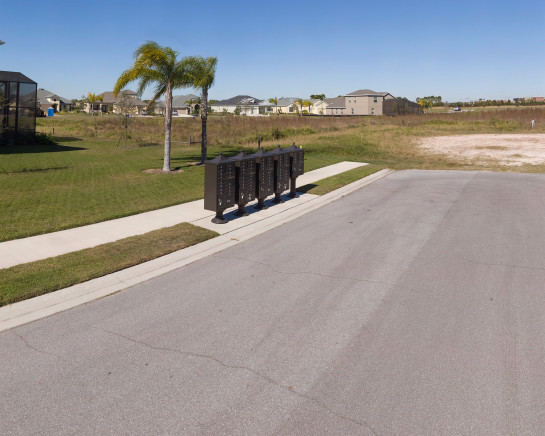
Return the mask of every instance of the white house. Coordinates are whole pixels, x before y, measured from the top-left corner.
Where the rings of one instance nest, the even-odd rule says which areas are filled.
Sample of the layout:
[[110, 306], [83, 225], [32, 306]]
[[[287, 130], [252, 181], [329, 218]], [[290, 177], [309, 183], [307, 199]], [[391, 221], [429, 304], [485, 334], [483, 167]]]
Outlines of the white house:
[[265, 100], [261, 100], [247, 95], [239, 95], [228, 99], [219, 101], [210, 105], [214, 112], [219, 113], [228, 113], [251, 116], [267, 115], [273, 113], [274, 104], [271, 103]]

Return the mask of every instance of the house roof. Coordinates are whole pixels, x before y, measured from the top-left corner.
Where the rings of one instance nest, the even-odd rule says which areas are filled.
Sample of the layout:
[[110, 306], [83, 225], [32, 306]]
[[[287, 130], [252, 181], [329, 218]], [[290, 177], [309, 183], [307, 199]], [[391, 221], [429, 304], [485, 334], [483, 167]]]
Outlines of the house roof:
[[23, 83], [27, 83], [38, 84], [26, 76], [19, 72], [4, 71], [0, 71], [0, 81], [21, 82]]
[[361, 89], [363, 90], [358, 90], [351, 93], [344, 95], [347, 96], [366, 96], [371, 95], [384, 96], [390, 93], [386, 92], [376, 92], [369, 89]]
[[98, 95], [103, 97], [102, 103], [107, 104], [119, 103], [121, 99], [123, 94], [133, 97], [134, 101], [132, 102], [137, 106], [144, 106], [148, 105], [137, 98], [137, 94], [133, 91], [129, 90], [122, 90], [115, 98], [112, 91], [107, 91]]
[[257, 99], [248, 95], [240, 95], [224, 100], [222, 100], [212, 104], [211, 106], [235, 106], [240, 105], [249, 106], [253, 105], [257, 106], [264, 102], [264, 100]]
[[72, 100], [68, 99], [67, 99], [42, 88], [37, 89], [37, 101], [41, 104], [52, 104], [46, 98], [50, 98], [55, 101], [59, 101], [62, 103], [68, 104], [72, 104]]
[[[199, 96], [192, 94], [185, 94], [187, 95], [183, 95], [173, 96], [172, 101], [172, 107], [175, 108], [186, 108], [188, 105], [185, 103], [193, 99], [199, 99]], [[165, 107], [165, 103], [164, 100], [163, 100], [156, 102], [156, 106], [161, 107]]]
[[337, 97], [333, 98], [327, 98], [323, 100], [328, 106], [328, 108], [345, 108], [345, 101], [344, 97]]
[[297, 97], [287, 98], [283, 97], [283, 98], [278, 99], [278, 106], [288, 106], [294, 102], [294, 101], [300, 99]]

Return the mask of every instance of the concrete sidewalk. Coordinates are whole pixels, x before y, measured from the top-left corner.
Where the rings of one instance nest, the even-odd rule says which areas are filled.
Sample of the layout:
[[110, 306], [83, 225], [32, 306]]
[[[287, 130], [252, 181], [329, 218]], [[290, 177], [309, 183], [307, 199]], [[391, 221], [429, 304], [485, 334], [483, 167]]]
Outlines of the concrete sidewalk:
[[[273, 205], [270, 201], [266, 204], [274, 206], [255, 214], [253, 207], [247, 207], [250, 216], [237, 218], [233, 215], [235, 207], [224, 215], [231, 221], [225, 225], [212, 224], [211, 220], [215, 214], [204, 209], [204, 199], [117, 219], [47, 234], [20, 239], [0, 243], [0, 269], [64, 254], [88, 248], [182, 223], [187, 222], [216, 231], [221, 234], [226, 233], [280, 213], [309, 201], [316, 196], [306, 194], [294, 199], [290, 199], [283, 204]], [[297, 185], [302, 186], [368, 164], [357, 162], [343, 162], [305, 173], [297, 179]]]

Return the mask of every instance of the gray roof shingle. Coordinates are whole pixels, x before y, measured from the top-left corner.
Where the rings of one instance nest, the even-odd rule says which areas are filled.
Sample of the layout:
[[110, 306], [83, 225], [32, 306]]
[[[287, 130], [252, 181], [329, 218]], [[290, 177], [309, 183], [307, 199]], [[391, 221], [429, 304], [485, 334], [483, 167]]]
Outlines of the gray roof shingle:
[[358, 90], [351, 93], [344, 95], [347, 96], [364, 96], [371, 95], [384, 96], [390, 93], [386, 92], [376, 92], [369, 89], [361, 89], [363, 90]]

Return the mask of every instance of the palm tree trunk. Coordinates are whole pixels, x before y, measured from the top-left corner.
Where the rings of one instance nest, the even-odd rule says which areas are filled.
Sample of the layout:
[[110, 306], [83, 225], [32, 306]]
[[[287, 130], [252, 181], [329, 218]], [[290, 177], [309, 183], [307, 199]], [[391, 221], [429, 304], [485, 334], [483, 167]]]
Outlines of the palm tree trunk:
[[202, 87], [201, 108], [201, 120], [202, 124], [201, 147], [201, 159], [200, 163], [203, 165], [207, 158], [207, 117], [208, 91], [207, 87]]
[[165, 110], [164, 121], [165, 133], [164, 156], [163, 171], [170, 171], [170, 162], [171, 140], [172, 113], [172, 92], [170, 80], [167, 80], [166, 88], [165, 93]]

